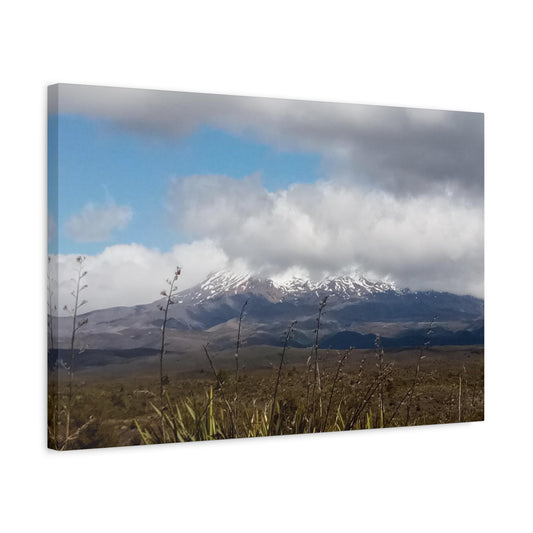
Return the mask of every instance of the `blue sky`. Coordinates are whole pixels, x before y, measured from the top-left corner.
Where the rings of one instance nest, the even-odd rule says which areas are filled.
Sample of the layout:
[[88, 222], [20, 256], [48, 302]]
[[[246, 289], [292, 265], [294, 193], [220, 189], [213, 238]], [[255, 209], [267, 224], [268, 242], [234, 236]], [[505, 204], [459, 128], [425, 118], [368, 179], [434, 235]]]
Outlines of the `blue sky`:
[[[316, 181], [320, 176], [320, 158], [317, 154], [285, 151], [206, 126], [200, 126], [190, 135], [180, 138], [151, 137], [127, 131], [108, 122], [79, 115], [60, 114], [49, 116], [49, 128], [53, 131], [58, 128], [58, 144], [52, 134], [49, 143], [49, 165], [51, 169], [57, 164], [58, 174], [59, 206], [50, 203], [50, 215], [57, 221], [59, 242], [50, 244], [58, 247], [59, 253], [97, 254], [110, 245], [136, 243], [164, 251], [185, 239], [176, 227], [168, 224], [165, 208], [165, 197], [170, 179], [197, 175], [225, 175], [240, 179], [255, 173], [260, 173], [263, 185], [269, 191], [287, 188], [291, 183]], [[122, 229], [113, 229], [109, 238], [98, 242], [78, 242], [66, 233], [65, 224], [72, 216], [81, 212], [88, 203], [95, 205], [130, 206], [132, 220]], [[49, 182], [50, 198], [54, 198], [55, 183], [52, 178]]]

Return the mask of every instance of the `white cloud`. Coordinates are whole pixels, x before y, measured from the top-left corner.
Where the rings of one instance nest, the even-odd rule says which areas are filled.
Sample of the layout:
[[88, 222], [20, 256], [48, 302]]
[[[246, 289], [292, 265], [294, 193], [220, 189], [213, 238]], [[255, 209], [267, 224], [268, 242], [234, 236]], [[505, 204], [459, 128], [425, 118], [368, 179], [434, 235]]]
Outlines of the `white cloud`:
[[118, 229], [124, 229], [132, 218], [132, 209], [128, 206], [118, 206], [113, 204], [99, 205], [88, 203], [81, 212], [71, 216], [65, 225], [66, 234], [71, 238], [78, 242], [98, 242], [105, 241], [109, 239], [113, 230]]
[[[83, 312], [113, 306], [129, 306], [152, 302], [159, 298], [160, 291], [166, 287], [165, 280], [171, 276], [178, 265], [182, 266], [182, 274], [179, 280], [179, 289], [185, 289], [201, 281], [212, 271], [228, 267], [227, 256], [213, 242], [205, 240], [189, 244], [177, 245], [170, 251], [165, 253], [136, 244], [109, 246], [101, 254], [86, 256], [85, 269], [88, 273], [84, 280], [88, 285], [83, 296], [88, 302], [83, 308]], [[52, 277], [58, 281], [57, 291], [59, 296], [58, 309], [62, 309], [66, 303], [70, 308], [72, 301], [71, 292], [74, 286], [72, 279], [75, 275], [77, 266], [76, 259], [77, 255], [58, 255], [51, 264], [57, 271], [52, 272]]]
[[193, 176], [172, 181], [169, 193], [169, 216], [180, 232], [188, 232], [191, 239], [212, 239], [231, 260], [242, 260], [251, 270], [275, 277], [290, 269], [303, 269], [315, 277], [357, 269], [375, 276], [392, 278], [400, 286], [415, 289], [435, 289], [483, 296], [483, 210], [481, 206], [442, 195], [423, 195], [400, 199], [390, 193], [366, 190], [355, 185], [324, 181], [311, 184], [295, 184], [288, 189], [273, 193], [266, 190], [257, 175], [240, 181], [224, 176]]

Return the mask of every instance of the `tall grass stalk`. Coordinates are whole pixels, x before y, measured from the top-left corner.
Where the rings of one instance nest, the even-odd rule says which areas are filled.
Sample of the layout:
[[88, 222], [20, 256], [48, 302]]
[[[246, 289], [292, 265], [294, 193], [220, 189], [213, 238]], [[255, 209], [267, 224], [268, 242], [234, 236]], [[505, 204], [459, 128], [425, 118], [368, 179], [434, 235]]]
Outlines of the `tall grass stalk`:
[[65, 437], [65, 446], [71, 440], [70, 433], [70, 423], [73, 395], [73, 384], [75, 368], [74, 366], [75, 354], [75, 345], [76, 335], [79, 329], [88, 323], [88, 319], [78, 320], [78, 313], [80, 308], [88, 302], [85, 300], [80, 301], [80, 294], [89, 286], [86, 284], [82, 285], [82, 280], [87, 275], [87, 271], [84, 270], [85, 256], [80, 256], [76, 257], [77, 269], [76, 277], [71, 280], [75, 282], [75, 288], [71, 293], [74, 299], [74, 305], [70, 310], [66, 304], [63, 309], [70, 312], [72, 316], [72, 325], [70, 343], [70, 359], [68, 373], [69, 379], [67, 405], [67, 415]]
[[166, 280], [169, 286], [169, 290], [163, 290], [160, 294], [166, 298], [164, 305], [159, 305], [159, 310], [164, 312], [164, 316], [161, 328], [161, 341], [159, 365], [160, 383], [160, 406], [163, 407], [163, 360], [166, 353], [166, 345], [165, 338], [169, 307], [175, 303], [174, 299], [173, 299], [177, 291], [177, 281], [181, 273], [181, 268], [178, 266], [175, 271], [173, 277]]
[[435, 315], [431, 321], [427, 330], [424, 343], [422, 347], [419, 351], [416, 368], [415, 375], [413, 382], [408, 392], [406, 411], [405, 426], [409, 424], [412, 399], [414, 394], [415, 386], [417, 385], [420, 371], [420, 366], [421, 360], [425, 358], [425, 353], [429, 346], [431, 342], [430, 338], [433, 333], [434, 324], [437, 318]]
[[246, 300], [243, 305], [240, 312], [238, 326], [238, 330], [236, 342], [235, 361], [235, 382], [234, 405], [234, 409], [235, 417], [237, 417], [237, 411], [238, 391], [239, 369], [239, 356], [241, 344], [241, 333], [242, 323], [246, 306], [247, 306], [248, 300]]
[[53, 289], [55, 281], [52, 275], [52, 257], [48, 255], [47, 282], [47, 316], [48, 338], [48, 360], [47, 364], [48, 376], [48, 444], [50, 448], [57, 448], [59, 409], [58, 392], [58, 371], [57, 356], [55, 353], [53, 316], [57, 311], [57, 307], [56, 303], [57, 297]]
[[268, 425], [268, 433], [270, 434], [275, 407], [276, 405], [278, 389], [281, 375], [282, 368], [286, 351], [287, 351], [289, 341], [294, 331], [295, 326], [298, 321], [293, 321], [288, 328], [284, 338], [283, 348], [280, 357], [280, 361], [278, 369], [273, 398], [269, 420]]
[[322, 431], [325, 431], [326, 429], [334, 393], [334, 392], [344, 364], [349, 354], [353, 349], [351, 346], [349, 349], [345, 351], [339, 359], [337, 366], [335, 375], [332, 384], [329, 397], [327, 408], [322, 427]]
[[417, 362], [415, 370], [415, 374], [412, 383], [401, 400], [397, 405], [393, 413], [386, 423], [390, 425], [398, 413], [403, 404], [407, 401], [406, 410], [405, 426], [409, 424], [411, 403], [415, 388], [419, 379], [421, 361], [426, 357], [425, 353], [430, 343], [429, 338], [433, 331], [434, 324], [437, 318], [438, 317], [434, 317], [431, 322], [426, 333], [424, 344], [419, 350], [417, 358]]
[[[378, 373], [382, 374], [383, 370], [384, 360], [384, 352], [379, 335], [377, 335], [375, 341], [376, 352]], [[379, 387], [379, 409], [381, 421], [385, 418], [385, 411], [383, 394], [384, 386], [383, 380], [381, 380]]]
[[351, 416], [345, 426], [346, 431], [354, 428], [364, 410], [365, 409], [383, 381], [391, 374], [393, 365], [389, 363], [384, 365], [382, 371], [377, 374], [376, 376], [368, 386], [359, 404], [356, 403]]
[[312, 355], [309, 355], [306, 361], [306, 406], [305, 410], [306, 414], [306, 419], [309, 419], [310, 403], [311, 380], [311, 365]]
[[459, 375], [459, 382], [458, 401], [458, 422], [461, 422], [461, 409], [462, 389], [462, 377], [463, 376]]
[[227, 406], [231, 421], [232, 432], [232, 436], [237, 437], [237, 432], [236, 423], [234, 413], [231, 405], [227, 399], [224, 390], [223, 384], [219, 374], [216, 370], [211, 356], [208, 350], [207, 345], [204, 345], [203, 348], [211, 369], [217, 382], [220, 391], [224, 402]]
[[47, 324], [48, 322], [49, 343], [48, 348], [53, 357], [54, 351], [54, 346], [53, 315], [57, 310], [57, 306], [54, 302], [56, 296], [53, 290], [54, 282], [51, 271], [52, 261], [51, 256], [48, 256], [47, 288], [47, 293], [48, 319]]
[[322, 315], [328, 299], [328, 294], [323, 299], [319, 306], [317, 320], [316, 318], [317, 325], [315, 332], [315, 336], [313, 349], [314, 353], [313, 378], [313, 383], [311, 403], [312, 407], [312, 417], [311, 417], [313, 426], [315, 425], [316, 413], [316, 405], [317, 397], [316, 399], [317, 391], [319, 396], [320, 410], [321, 412], [321, 392], [320, 373], [318, 359], [319, 337]]

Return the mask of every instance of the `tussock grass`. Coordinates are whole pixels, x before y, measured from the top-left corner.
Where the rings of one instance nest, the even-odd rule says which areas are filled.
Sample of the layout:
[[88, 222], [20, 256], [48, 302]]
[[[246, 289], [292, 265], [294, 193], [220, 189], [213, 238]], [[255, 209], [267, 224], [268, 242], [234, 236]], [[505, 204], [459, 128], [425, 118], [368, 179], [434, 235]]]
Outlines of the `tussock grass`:
[[[185, 372], [179, 365], [169, 365], [163, 412], [178, 428], [183, 427], [180, 436], [171, 429], [163, 437], [160, 420], [158, 357], [154, 355], [151, 369], [122, 367], [115, 374], [108, 367], [79, 369], [73, 385], [71, 424], [73, 428], [80, 428], [93, 416], [91, 423], [69, 442], [68, 449], [204, 440], [216, 440], [224, 438], [298, 434], [312, 432], [306, 414], [306, 349], [289, 348], [285, 354], [275, 402], [273, 402], [279, 367], [281, 349], [254, 346], [240, 352], [246, 363], [239, 375], [239, 410], [234, 430], [223, 392], [231, 407], [234, 387], [234, 352], [216, 353], [207, 348], [217, 373], [226, 370], [221, 389], [204, 353], [199, 355], [198, 369]], [[483, 351], [477, 347], [432, 347], [427, 349], [420, 365], [418, 379], [412, 395], [409, 419], [409, 426], [458, 422], [459, 376], [463, 376], [461, 391], [461, 422], [483, 420]], [[378, 374], [375, 350], [353, 350], [349, 352], [337, 376], [338, 364], [344, 353], [319, 350], [325, 414], [317, 431], [344, 431]], [[412, 387], [419, 350], [384, 350], [384, 365], [392, 364], [391, 372], [383, 383], [383, 403], [386, 409], [383, 423], [381, 419], [379, 393], [375, 392], [366, 403], [351, 430], [403, 426], [407, 415], [406, 392]], [[263, 360], [278, 357], [275, 367], [251, 365], [250, 357]], [[58, 435], [63, 439], [66, 419], [63, 414], [57, 419]], [[208, 418], [215, 421], [216, 431], [202, 433]], [[67, 379], [66, 370], [62, 369], [61, 382], [66, 393]], [[188, 406], [196, 413], [193, 421]], [[165, 420], [165, 428], [172, 428], [172, 424]], [[142, 439], [140, 429], [145, 433]]]
[[[232, 380], [221, 380], [208, 347], [203, 347], [217, 388], [210, 387], [203, 402], [192, 401], [190, 396], [173, 401], [167, 394], [165, 407], [161, 410], [152, 404], [156, 416], [162, 417], [170, 431], [163, 432], [155, 425], [136, 423], [144, 444], [310, 433], [404, 426], [425, 423], [460, 421], [462, 416], [461, 405], [463, 376], [466, 372], [464, 365], [459, 376], [458, 419], [450, 419], [421, 417], [421, 399], [428, 387], [423, 387], [421, 364], [429, 347], [429, 340], [417, 351], [413, 371], [403, 366], [395, 377], [395, 361], [388, 359], [378, 336], [375, 351], [376, 365], [370, 369], [366, 367], [366, 355], [360, 358], [357, 371], [346, 372], [345, 367], [355, 348], [332, 354], [327, 351], [323, 356], [318, 348], [321, 319], [327, 302], [327, 296], [319, 304], [314, 344], [302, 374], [294, 367], [284, 376], [283, 367], [296, 322], [292, 322], [285, 333], [278, 366], [271, 378], [272, 392], [268, 392], [269, 386], [254, 380], [255, 389], [251, 397], [237, 395], [238, 390], [243, 391], [244, 376], [238, 373], [238, 365]], [[241, 325], [245, 304], [241, 311], [237, 336], [237, 359], [241, 340]], [[482, 419], [482, 415], [472, 407], [476, 403], [472, 400], [471, 420]], [[235, 389], [234, 401], [230, 403], [226, 390], [231, 387]], [[428, 330], [429, 335], [433, 326], [433, 321]], [[472, 390], [472, 399], [477, 395]]]

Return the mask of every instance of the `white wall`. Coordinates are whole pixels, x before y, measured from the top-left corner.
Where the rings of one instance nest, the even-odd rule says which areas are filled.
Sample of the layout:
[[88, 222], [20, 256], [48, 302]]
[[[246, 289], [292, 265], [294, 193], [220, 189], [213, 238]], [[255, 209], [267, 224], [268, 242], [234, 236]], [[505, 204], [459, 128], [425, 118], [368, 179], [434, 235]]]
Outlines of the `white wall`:
[[[4, 531], [156, 531], [160, 530], [297, 531], [486, 531], [524, 531], [530, 524], [531, 441], [526, 438], [530, 423], [532, 370], [530, 308], [531, 183], [531, 29], [524, 3], [509, 1], [492, 8], [489, 2], [333, 2], [182, 2], [93, 2], [81, 4], [52, 1], [5, 4], [0, 15], [1, 70], [3, 74], [1, 143], [2, 289], [2, 344], [0, 420], [2, 512], [0, 518]], [[481, 111], [486, 113], [486, 317], [486, 423], [302, 437], [57, 454], [45, 450], [45, 301], [45, 85], [57, 82], [69, 82]]]

